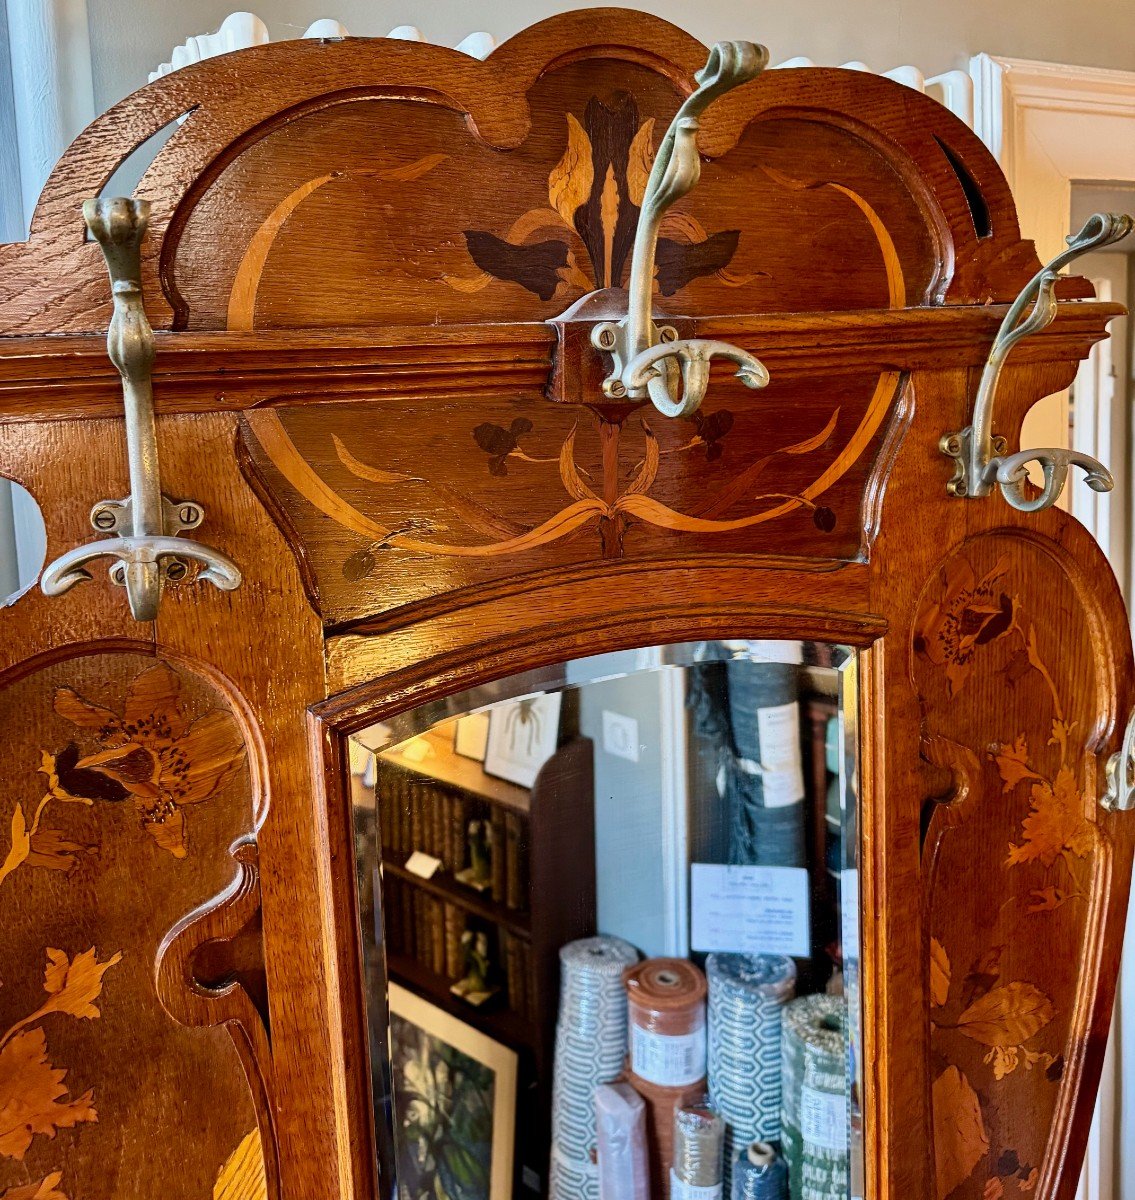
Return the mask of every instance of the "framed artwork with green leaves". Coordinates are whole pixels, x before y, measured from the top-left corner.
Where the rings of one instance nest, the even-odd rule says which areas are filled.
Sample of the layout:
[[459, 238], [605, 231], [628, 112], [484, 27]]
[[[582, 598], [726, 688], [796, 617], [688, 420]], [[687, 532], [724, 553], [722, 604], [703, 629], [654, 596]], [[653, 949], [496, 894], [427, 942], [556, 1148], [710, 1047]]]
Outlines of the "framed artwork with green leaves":
[[512, 1195], [517, 1072], [517, 1053], [406, 989], [392, 983], [389, 990], [391, 1055], [395, 1114], [396, 1194], [399, 1200], [509, 1200]]

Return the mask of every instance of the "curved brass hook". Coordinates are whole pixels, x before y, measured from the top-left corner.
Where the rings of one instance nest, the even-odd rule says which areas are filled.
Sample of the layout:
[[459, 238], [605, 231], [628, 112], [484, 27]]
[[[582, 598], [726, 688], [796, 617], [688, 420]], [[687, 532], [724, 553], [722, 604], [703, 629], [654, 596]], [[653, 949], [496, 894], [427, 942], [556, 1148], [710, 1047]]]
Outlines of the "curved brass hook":
[[[661, 142], [644, 191], [634, 243], [629, 282], [627, 316], [618, 322], [603, 322], [592, 330], [592, 345], [612, 355], [612, 370], [601, 387], [608, 398], [650, 399], [660, 411], [669, 416], [687, 416], [701, 404], [708, 379], [708, 359], [727, 355], [741, 367], [737, 374], [749, 387], [763, 387], [768, 381], [768, 372], [753, 355], [722, 342], [667, 341], [654, 321], [652, 307], [657, 241], [665, 212], [696, 185], [700, 177], [701, 163], [696, 141], [700, 115], [720, 95], [757, 76], [769, 60], [766, 48], [742, 40], [715, 44], [704, 68], [695, 74], [699, 87], [682, 103]], [[677, 393], [679, 375], [684, 382], [681, 396]]]
[[1130, 811], [1135, 809], [1135, 711], [1133, 711], [1128, 722], [1120, 750], [1111, 756], [1106, 765], [1106, 790], [1099, 802], [1106, 811]]
[[86, 200], [82, 210], [88, 227], [102, 249], [111, 280], [114, 309], [107, 337], [108, 355], [122, 377], [130, 488], [130, 495], [123, 501], [102, 501], [91, 510], [91, 523], [96, 530], [119, 535], [73, 549], [53, 561], [43, 572], [40, 587], [46, 595], [57, 596], [92, 576], [85, 566], [94, 559], [110, 556], [116, 560], [110, 570], [112, 581], [125, 587], [132, 615], [141, 622], [156, 619], [164, 583], [181, 579], [188, 575], [187, 558], [205, 566], [197, 577], [227, 591], [241, 585], [241, 571], [220, 551], [174, 535], [197, 527], [204, 519], [204, 509], [194, 501], [173, 501], [162, 495], [150, 373], [155, 353], [153, 332], [145, 314], [141, 281], [141, 245], [149, 219], [150, 202], [124, 198]]
[[[1066, 238], [1068, 247], [1042, 268], [1022, 290], [1004, 318], [993, 343], [979, 383], [971, 426], [940, 439], [940, 451], [955, 460], [955, 472], [946, 489], [954, 496], [987, 496], [996, 484], [1009, 504], [1021, 511], [1036, 512], [1054, 504], [1063, 490], [1069, 466], [1075, 465], [1085, 470], [1088, 485], [1096, 491], [1110, 491], [1115, 482], [1105, 466], [1084, 453], [1060, 448], [1043, 448], [1004, 456], [1004, 441], [992, 434], [995, 399], [1005, 361], [1013, 347], [1024, 338], [1049, 326], [1059, 311], [1055, 295], [1060, 270], [1082, 254], [1125, 238], [1135, 223], [1130, 215], [1100, 213], [1092, 215], [1079, 232]], [[1045, 483], [1039, 495], [1031, 496], [1026, 485], [1028, 462], [1040, 463]]]
[[[751, 388], [762, 388], [769, 383], [769, 373], [762, 363], [751, 354], [727, 342], [699, 339], [686, 339], [669, 342], [661, 342], [644, 350], [629, 362], [623, 372], [629, 390], [645, 386], [654, 406], [666, 416], [685, 417], [697, 409], [703, 400], [708, 384], [711, 359], [718, 357], [729, 359], [739, 367], [734, 376]], [[678, 396], [671, 364], [665, 360], [673, 360], [680, 372], [682, 387]]]
[[86, 565], [98, 558], [113, 557], [116, 561], [111, 568], [111, 580], [126, 587], [131, 613], [137, 621], [156, 620], [164, 580], [177, 581], [186, 575], [185, 558], [204, 565], [196, 579], [209, 581], [222, 590], [235, 590], [242, 581], [241, 572], [227, 555], [191, 540], [168, 536], [129, 537], [106, 539], [77, 547], [54, 560], [44, 571], [41, 580], [41, 589], [48, 596], [61, 595], [76, 584], [92, 579]]

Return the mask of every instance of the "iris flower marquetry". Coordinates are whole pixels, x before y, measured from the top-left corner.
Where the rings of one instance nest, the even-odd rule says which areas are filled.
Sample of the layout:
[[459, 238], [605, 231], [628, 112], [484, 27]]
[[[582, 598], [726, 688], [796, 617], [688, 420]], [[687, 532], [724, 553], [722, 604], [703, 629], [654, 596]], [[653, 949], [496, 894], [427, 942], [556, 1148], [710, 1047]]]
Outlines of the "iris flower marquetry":
[[[448, 276], [445, 281], [456, 290], [474, 293], [494, 279], [515, 283], [547, 302], [557, 295], [621, 285], [627, 268], [640, 209], [654, 157], [654, 119], [641, 120], [634, 98], [621, 92], [608, 104], [594, 97], [588, 101], [581, 120], [569, 112], [566, 116], [566, 149], [548, 176], [548, 204], [523, 213], [502, 237], [488, 230], [465, 230], [467, 252], [482, 274], [470, 277]], [[732, 275], [727, 269], [738, 248], [739, 230], [728, 230], [710, 234], [690, 214], [676, 213], [667, 216], [662, 229], [672, 235], [659, 238], [656, 259], [656, 284], [662, 295], [672, 295], [696, 278], [716, 274], [722, 283], [737, 287], [753, 277]]]

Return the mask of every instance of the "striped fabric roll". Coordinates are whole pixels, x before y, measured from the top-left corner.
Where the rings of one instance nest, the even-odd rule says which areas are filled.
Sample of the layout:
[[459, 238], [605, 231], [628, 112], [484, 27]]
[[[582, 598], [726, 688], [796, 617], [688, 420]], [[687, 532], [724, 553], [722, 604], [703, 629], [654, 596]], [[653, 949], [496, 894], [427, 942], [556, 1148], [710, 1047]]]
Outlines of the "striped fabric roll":
[[638, 952], [628, 943], [615, 937], [596, 937], [569, 943], [561, 948], [561, 994], [554, 1055], [550, 1200], [598, 1200], [598, 1175], [596, 1157], [595, 1087], [615, 1080], [622, 1071], [627, 1051], [627, 1006], [622, 972], [638, 961]]

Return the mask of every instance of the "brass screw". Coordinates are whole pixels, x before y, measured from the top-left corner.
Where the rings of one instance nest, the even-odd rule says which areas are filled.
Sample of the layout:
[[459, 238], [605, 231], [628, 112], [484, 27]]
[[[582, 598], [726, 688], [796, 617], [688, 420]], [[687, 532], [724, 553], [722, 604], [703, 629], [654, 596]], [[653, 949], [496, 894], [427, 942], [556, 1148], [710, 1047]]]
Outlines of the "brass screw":
[[671, 343], [677, 340], [678, 336], [677, 330], [673, 327], [669, 326], [660, 327], [659, 334], [660, 341], [664, 343]]
[[201, 519], [201, 511], [196, 505], [190, 504], [183, 504], [179, 510], [178, 516], [179, 520], [183, 526], [190, 527], [196, 525]]
[[125, 586], [126, 580], [126, 574], [125, 567], [121, 562], [111, 568], [110, 577], [113, 583], [118, 586]]
[[103, 531], [110, 531], [115, 527], [116, 521], [114, 513], [108, 509], [102, 508], [98, 508], [92, 513], [91, 520], [92, 525], [98, 530]]
[[185, 579], [188, 573], [188, 565], [184, 560], [175, 557], [168, 560], [165, 565], [164, 572], [167, 580], [174, 583], [179, 582]]
[[596, 339], [599, 348], [606, 350], [610, 350], [614, 348], [616, 341], [615, 331], [609, 327], [604, 327], [597, 330]]

